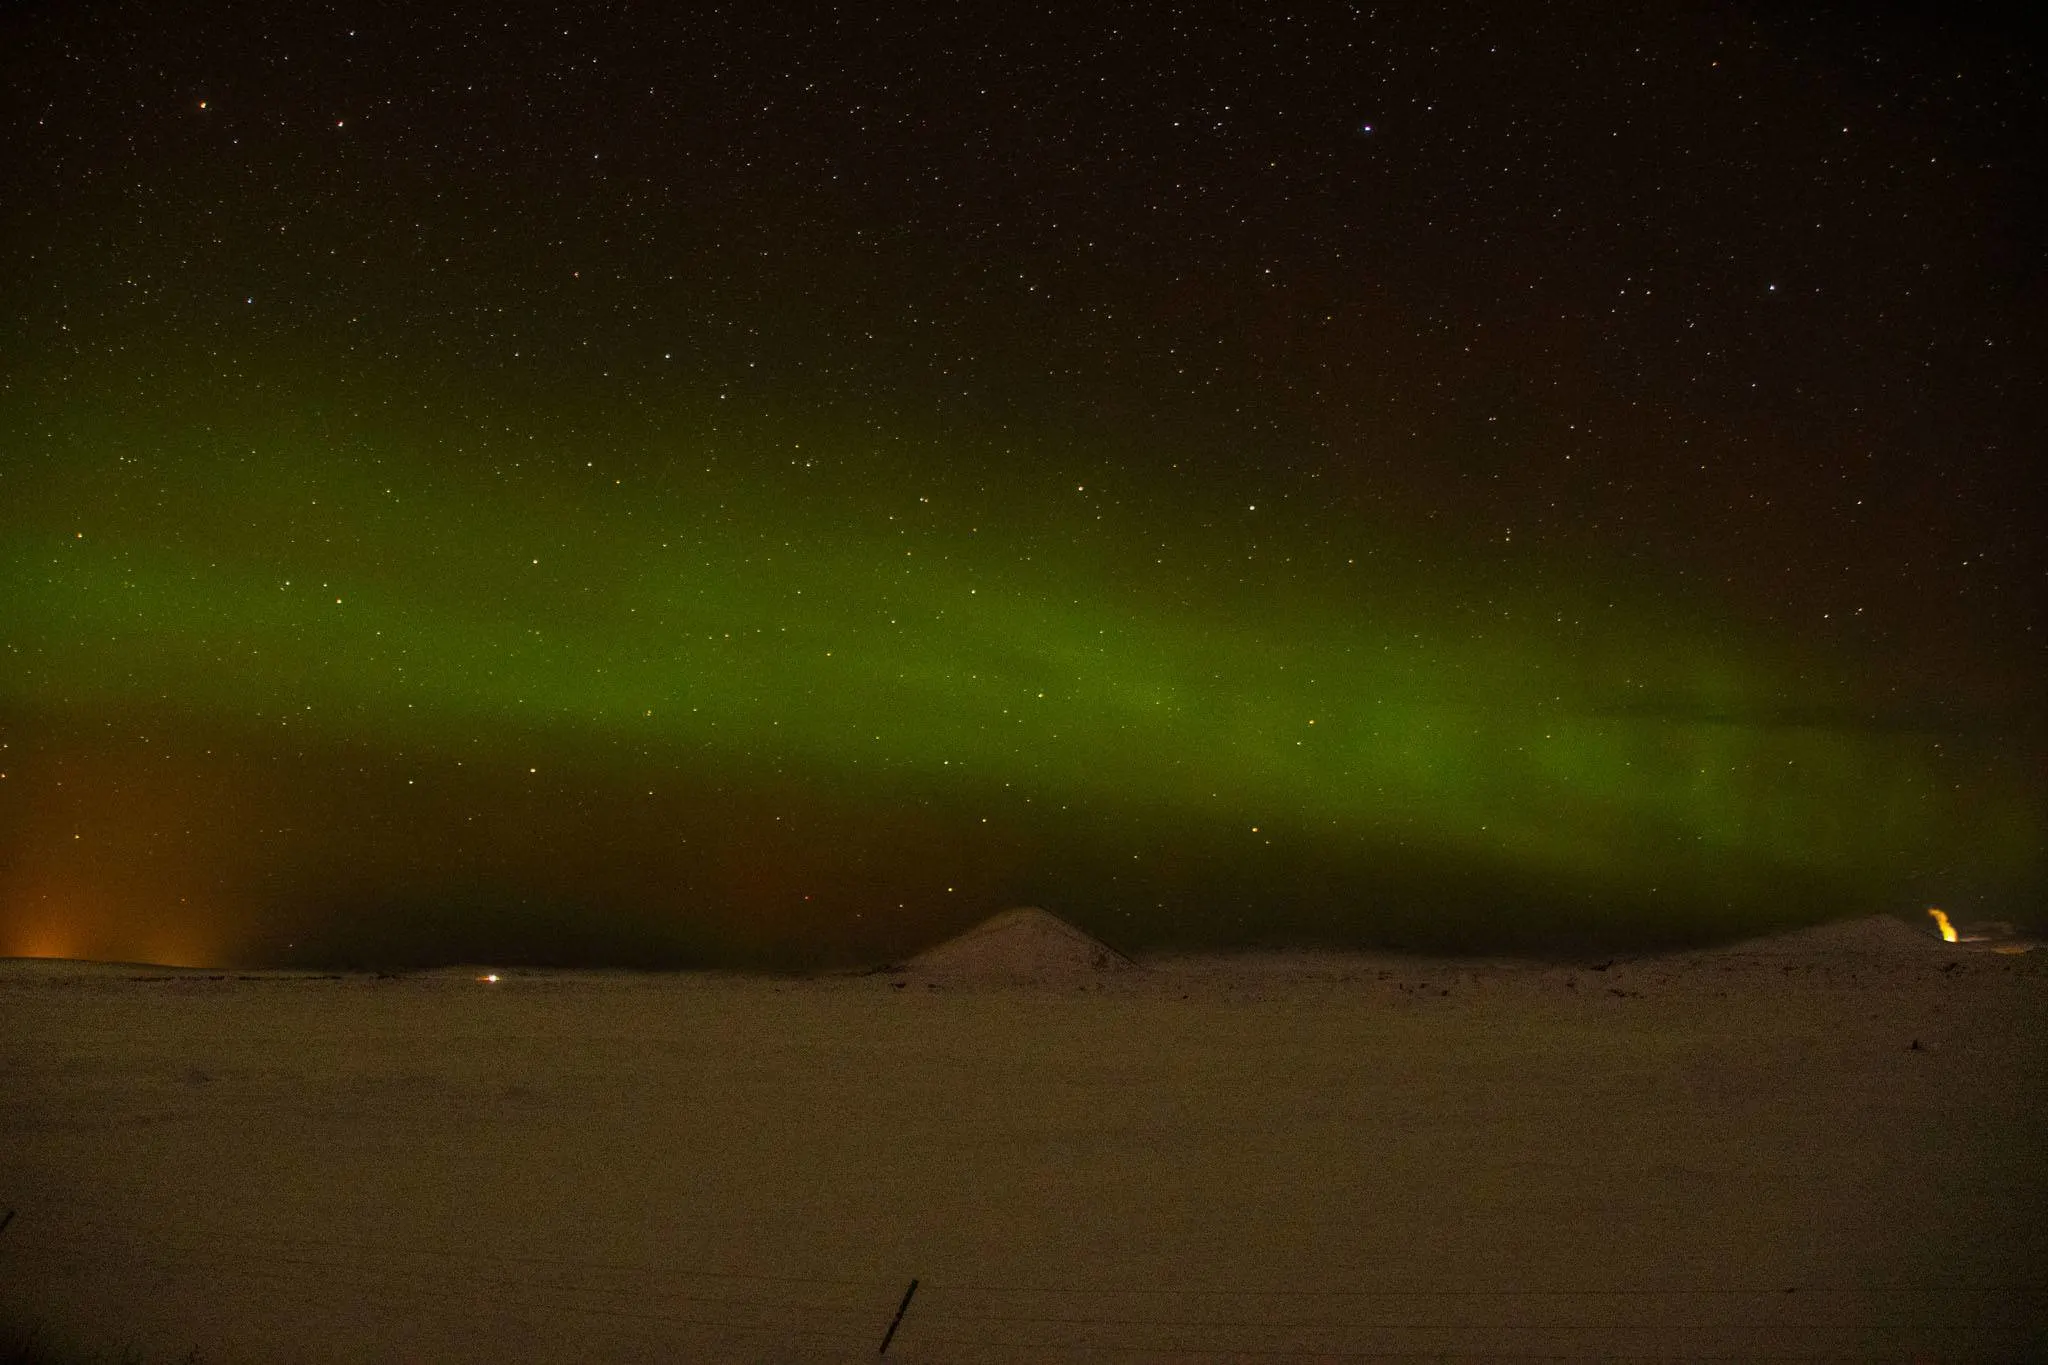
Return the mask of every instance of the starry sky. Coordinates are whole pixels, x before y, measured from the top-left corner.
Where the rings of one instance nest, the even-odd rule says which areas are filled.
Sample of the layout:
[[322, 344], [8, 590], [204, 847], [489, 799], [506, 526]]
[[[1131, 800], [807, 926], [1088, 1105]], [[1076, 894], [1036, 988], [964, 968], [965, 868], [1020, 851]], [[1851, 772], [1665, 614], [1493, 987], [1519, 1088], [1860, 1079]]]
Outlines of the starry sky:
[[1490, 951], [1668, 943], [1872, 911], [2036, 920], [2046, 888], [2041, 510], [2045, 71], [2028, 35], [1924, 5], [977, 6], [108, 4], [7, 9], [0, 272], [0, 952], [191, 963], [817, 965], [888, 960], [1008, 905], [1039, 903], [1123, 947], [1301, 942]]

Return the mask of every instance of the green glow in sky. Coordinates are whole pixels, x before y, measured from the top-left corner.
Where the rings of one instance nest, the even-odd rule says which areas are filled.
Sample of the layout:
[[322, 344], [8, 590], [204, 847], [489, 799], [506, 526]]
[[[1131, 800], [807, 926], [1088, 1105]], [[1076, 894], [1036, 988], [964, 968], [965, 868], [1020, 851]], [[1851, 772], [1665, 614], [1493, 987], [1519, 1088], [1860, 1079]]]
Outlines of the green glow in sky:
[[[35, 474], [31, 494], [0, 527], [11, 664], [0, 685], [17, 744], [9, 797], [18, 874], [6, 911], [19, 939], [77, 872], [58, 824], [27, 819], [34, 782], [59, 782], [69, 735], [150, 730], [196, 754], [207, 735], [287, 766], [346, 745], [396, 767], [458, 754], [580, 809], [661, 778], [681, 845], [706, 791], [799, 791], [880, 827], [1030, 826], [1032, 857], [969, 894], [1061, 894], [1074, 918], [1140, 940], [1312, 932], [1365, 941], [1426, 911], [1468, 942], [1541, 936], [1517, 916], [1644, 932], [1799, 919], [1851, 907], [1908, 909], [1919, 896], [2011, 894], [2040, 874], [2041, 793], [2000, 745], [1872, 708], [1883, 689], [1853, 666], [1760, 637], [1701, 597], [1612, 570], [1503, 555], [1483, 565], [1390, 524], [1368, 534], [1286, 504], [1231, 503], [1228, 491], [1059, 472], [1036, 451], [1002, 461], [880, 456], [844, 435], [700, 431], [644, 450], [556, 442], [451, 468], [396, 440], [250, 422], [203, 434], [105, 430]], [[886, 869], [867, 894], [841, 876], [834, 913], [862, 916], [861, 943], [1000, 904], [963, 905], [972, 856]], [[817, 930], [779, 906], [780, 885], [737, 909], [625, 892], [656, 916], [754, 916], [753, 941], [779, 943]], [[466, 877], [461, 845], [387, 870], [365, 897], [429, 895]], [[773, 862], [775, 845], [711, 821], [690, 856]], [[372, 842], [376, 817], [325, 814], [318, 843]], [[812, 848], [807, 871], [831, 883], [833, 851]]]

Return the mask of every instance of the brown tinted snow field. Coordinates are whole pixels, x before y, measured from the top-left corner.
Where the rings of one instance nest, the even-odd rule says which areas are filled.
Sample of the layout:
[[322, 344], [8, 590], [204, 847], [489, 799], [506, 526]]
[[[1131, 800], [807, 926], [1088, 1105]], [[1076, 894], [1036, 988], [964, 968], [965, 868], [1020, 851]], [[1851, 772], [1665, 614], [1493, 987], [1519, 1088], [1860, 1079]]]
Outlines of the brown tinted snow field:
[[1576, 964], [1305, 954], [1125, 960], [1046, 915], [1019, 914], [895, 970], [810, 978], [476, 970], [340, 977], [18, 961], [0, 963], [0, 1217], [0, 1359], [245, 1362], [857, 1360], [907, 1361], [2048, 1359], [2048, 952], [2007, 940], [1949, 944], [1889, 918], [1848, 923], [1714, 951]]

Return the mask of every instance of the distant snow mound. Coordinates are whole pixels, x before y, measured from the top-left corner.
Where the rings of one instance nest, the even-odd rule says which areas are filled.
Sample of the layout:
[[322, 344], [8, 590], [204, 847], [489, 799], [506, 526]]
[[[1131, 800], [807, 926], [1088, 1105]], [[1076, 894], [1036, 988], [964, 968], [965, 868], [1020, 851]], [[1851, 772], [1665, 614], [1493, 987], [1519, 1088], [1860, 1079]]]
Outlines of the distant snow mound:
[[1849, 920], [1843, 920], [1733, 944], [1725, 951], [1761, 955], [1865, 956], [1919, 954], [1945, 946], [1931, 926], [1925, 931], [1890, 915], [1880, 914]]
[[1035, 980], [1129, 970], [1135, 965], [1129, 958], [1038, 907], [1021, 907], [1002, 912], [979, 925], [912, 958], [907, 966], [915, 971], [959, 977], [1004, 980]]

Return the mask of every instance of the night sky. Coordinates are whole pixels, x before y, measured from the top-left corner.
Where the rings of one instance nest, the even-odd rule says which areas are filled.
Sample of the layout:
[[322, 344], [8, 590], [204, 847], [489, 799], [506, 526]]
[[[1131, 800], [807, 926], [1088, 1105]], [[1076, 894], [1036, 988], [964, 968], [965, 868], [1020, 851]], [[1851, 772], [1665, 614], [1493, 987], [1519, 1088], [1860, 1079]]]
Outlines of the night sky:
[[824, 964], [887, 960], [1011, 904], [1040, 903], [1122, 947], [1278, 942], [1530, 951], [1680, 941], [1875, 910], [2038, 921], [2044, 888], [2043, 231], [2048, 72], [2027, 36], [1919, 6], [1224, 7], [144, 4], [14, 4], [0, 20], [0, 771], [0, 953], [204, 963]]

